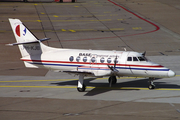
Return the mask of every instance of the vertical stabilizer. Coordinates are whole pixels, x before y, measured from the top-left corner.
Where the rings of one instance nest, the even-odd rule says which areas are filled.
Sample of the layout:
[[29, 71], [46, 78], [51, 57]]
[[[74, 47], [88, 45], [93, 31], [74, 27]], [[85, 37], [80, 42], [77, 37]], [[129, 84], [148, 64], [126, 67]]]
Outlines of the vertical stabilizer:
[[18, 45], [22, 56], [23, 57], [38, 55], [40, 55], [42, 53], [40, 45], [37, 38], [32, 34], [28, 28], [26, 28], [26, 26], [18, 19], [9, 19], [10, 24], [12, 28], [14, 35], [16, 39], [17, 43], [24, 43], [33, 42], [29, 44], [20, 44]]

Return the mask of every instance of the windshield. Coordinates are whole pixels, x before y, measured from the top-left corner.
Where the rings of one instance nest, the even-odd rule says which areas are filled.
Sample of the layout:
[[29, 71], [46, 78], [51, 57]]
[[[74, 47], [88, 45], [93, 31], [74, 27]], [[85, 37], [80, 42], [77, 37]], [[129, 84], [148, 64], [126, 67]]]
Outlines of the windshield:
[[148, 61], [147, 58], [140, 56], [137, 58], [141, 61]]
[[148, 61], [148, 59], [147, 58], [143, 56], [133, 57], [129, 56], [127, 59], [127, 61]]

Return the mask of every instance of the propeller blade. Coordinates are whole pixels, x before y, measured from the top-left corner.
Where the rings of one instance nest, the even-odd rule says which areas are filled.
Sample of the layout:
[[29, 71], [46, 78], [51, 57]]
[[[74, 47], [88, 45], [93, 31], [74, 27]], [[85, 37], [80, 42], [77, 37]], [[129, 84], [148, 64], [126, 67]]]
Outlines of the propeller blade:
[[107, 65], [109, 69], [113, 71], [113, 67], [109, 65]]
[[117, 61], [117, 55], [114, 61], [114, 69], [116, 67]]
[[114, 61], [114, 66], [107, 65], [110, 70], [115, 73], [116, 72], [120, 72], [116, 69], [117, 59], [117, 55]]

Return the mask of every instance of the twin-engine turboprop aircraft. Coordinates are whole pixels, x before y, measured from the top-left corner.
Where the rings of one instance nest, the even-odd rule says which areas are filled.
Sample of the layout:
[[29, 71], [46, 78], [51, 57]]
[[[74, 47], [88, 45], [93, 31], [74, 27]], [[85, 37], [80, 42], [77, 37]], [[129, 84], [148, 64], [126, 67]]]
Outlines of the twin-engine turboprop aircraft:
[[174, 77], [175, 73], [171, 70], [165, 67], [147, 60], [145, 56], [145, 53], [141, 53], [129, 51], [115, 51], [93, 50], [67, 49], [48, 47], [41, 42], [49, 39], [46, 38], [42, 39], [38, 39], [27, 29], [19, 19], [9, 19], [12, 29], [16, 39], [17, 43], [9, 44], [7, 45], [18, 45], [22, 56], [21, 60], [24, 61], [25, 66], [31, 68], [43, 68], [52, 70], [60, 72], [60, 71], [79, 75], [79, 78], [77, 90], [81, 92], [85, 91], [86, 87], [83, 82], [85, 76], [91, 76], [98, 77], [109, 76], [109, 82], [110, 86], [117, 82], [116, 76], [120, 77], [127, 76], [142, 77], [146, 77], [151, 78], [150, 81], [149, 89], [153, 89], [156, 87], [153, 83], [153, 78], [165, 78]]

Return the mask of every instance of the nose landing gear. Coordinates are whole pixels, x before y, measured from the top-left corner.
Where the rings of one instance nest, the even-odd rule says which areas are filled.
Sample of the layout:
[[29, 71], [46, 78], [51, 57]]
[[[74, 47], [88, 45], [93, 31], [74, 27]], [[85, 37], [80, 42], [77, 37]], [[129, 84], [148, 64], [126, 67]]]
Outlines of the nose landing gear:
[[154, 86], [153, 80], [156, 78], [149, 78], [149, 86], [148, 87], [150, 90], [155, 89], [155, 84]]

